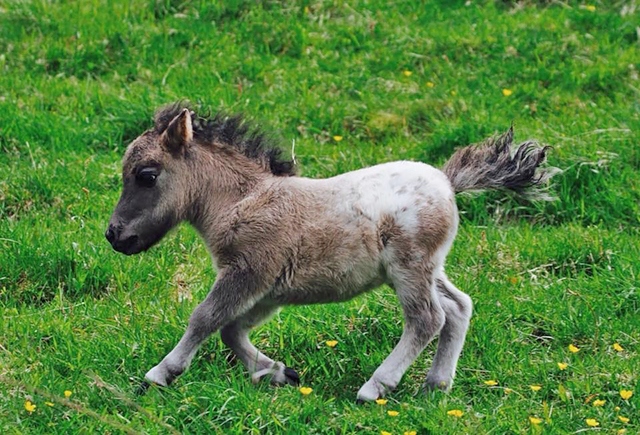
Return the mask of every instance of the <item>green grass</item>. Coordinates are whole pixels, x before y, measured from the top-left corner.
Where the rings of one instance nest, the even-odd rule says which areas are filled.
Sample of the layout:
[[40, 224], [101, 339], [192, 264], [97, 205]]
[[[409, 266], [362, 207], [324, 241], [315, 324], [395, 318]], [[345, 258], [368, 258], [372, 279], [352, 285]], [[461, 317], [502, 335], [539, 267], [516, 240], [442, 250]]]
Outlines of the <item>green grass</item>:
[[[0, 433], [381, 433], [569, 433], [587, 430], [586, 418], [595, 418], [605, 433], [640, 433], [640, 298], [638, 294], [640, 255], [640, 59], [637, 6], [632, 1], [497, 1], [386, 2], [382, 1], [225, 2], [146, 0], [110, 2], [6, 1], [0, 5]], [[449, 276], [476, 301], [474, 316], [452, 393], [423, 395], [418, 390], [434, 352], [433, 343], [413, 365], [386, 405], [355, 405], [356, 392], [394, 346], [402, 331], [402, 316], [394, 295], [387, 287], [345, 304], [287, 308], [252, 335], [258, 347], [298, 370], [313, 393], [303, 398], [297, 389], [252, 385], [243, 367], [228, 362], [229, 354], [216, 335], [207, 342], [190, 368], [170, 389], [153, 388], [142, 398], [133, 394], [142, 375], [169, 351], [182, 334], [192, 309], [205, 295], [215, 276], [205, 248], [191, 229], [183, 225], [150, 252], [130, 258], [115, 253], [102, 236], [120, 189], [120, 160], [127, 143], [147, 128], [157, 106], [185, 98], [207, 109], [246, 113], [289, 147], [295, 139], [295, 155], [305, 176], [324, 177], [385, 161], [410, 159], [442, 164], [456, 147], [480, 140], [515, 123], [517, 141], [533, 137], [554, 146], [549, 162], [565, 171], [555, 179], [556, 202], [533, 204], [494, 193], [458, 198], [463, 221], [448, 263]], [[635, 391], [628, 401], [619, 396], [622, 388]], [[459, 419], [446, 414], [453, 408], [465, 412]], [[37, 406], [33, 414], [24, 409], [27, 399]], [[334, 350], [323, 344], [328, 339], [339, 340]], [[601, 408], [592, 405], [595, 398], [607, 401]], [[530, 422], [531, 415], [544, 420], [539, 426]], [[569, 343], [581, 348], [575, 355], [568, 350]]]

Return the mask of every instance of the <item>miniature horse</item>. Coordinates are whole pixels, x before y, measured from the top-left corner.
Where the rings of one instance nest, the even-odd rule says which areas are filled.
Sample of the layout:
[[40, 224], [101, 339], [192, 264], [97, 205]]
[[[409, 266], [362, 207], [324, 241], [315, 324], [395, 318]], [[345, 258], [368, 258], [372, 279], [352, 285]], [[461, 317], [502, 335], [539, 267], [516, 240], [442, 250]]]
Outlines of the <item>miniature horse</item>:
[[187, 330], [173, 350], [145, 375], [146, 380], [165, 387], [186, 370], [200, 345], [211, 334], [220, 329], [222, 341], [241, 359], [255, 382], [267, 375], [273, 384], [299, 384], [298, 373], [260, 352], [250, 341], [249, 332], [283, 305], [342, 302], [386, 283], [395, 290], [404, 312], [404, 329], [398, 344], [357, 393], [359, 401], [373, 401], [396, 387], [408, 367], [438, 333], [440, 338], [432, 366], [426, 376], [425, 389], [450, 389], [472, 312], [472, 300], [449, 281], [444, 271], [444, 261], [456, 234], [459, 219], [454, 194], [466, 190], [507, 189], [520, 193], [548, 179], [548, 173], [537, 168], [544, 161], [546, 148], [529, 141], [512, 148], [513, 132], [458, 150], [441, 170], [422, 163], [403, 161], [382, 164], [326, 179], [312, 179], [296, 176], [293, 162], [282, 157], [280, 149], [268, 143], [264, 136], [248, 127], [240, 117], [202, 117], [180, 103], [162, 109], [156, 114], [154, 127], [130, 143], [123, 160], [123, 190], [105, 235], [115, 250], [128, 255], [147, 250], [181, 221], [189, 221], [204, 239], [217, 270], [217, 278], [207, 297], [192, 313]]

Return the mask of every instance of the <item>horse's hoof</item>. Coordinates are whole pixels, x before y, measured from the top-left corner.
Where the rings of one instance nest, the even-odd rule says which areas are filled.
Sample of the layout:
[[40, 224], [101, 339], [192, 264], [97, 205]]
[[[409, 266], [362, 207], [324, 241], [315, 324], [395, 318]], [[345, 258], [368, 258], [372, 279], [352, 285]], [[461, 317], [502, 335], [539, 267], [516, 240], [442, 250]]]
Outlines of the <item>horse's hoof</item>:
[[429, 393], [435, 391], [440, 391], [446, 393], [450, 391], [452, 383], [450, 379], [441, 379], [433, 377], [428, 376], [422, 386], [422, 391], [425, 393]]
[[364, 402], [372, 402], [380, 398], [384, 397], [386, 392], [393, 389], [372, 378], [364, 384], [360, 389], [357, 394], [357, 400]]
[[140, 396], [145, 395], [148, 390], [150, 386], [150, 383], [146, 381], [142, 381], [138, 386], [135, 391], [135, 395], [138, 396]]
[[252, 382], [257, 383], [266, 378], [270, 378], [270, 383], [275, 386], [290, 385], [296, 386], [300, 384], [300, 378], [296, 371], [285, 366], [281, 363], [275, 363], [272, 367], [255, 372], [252, 376]]
[[285, 367], [284, 374], [286, 378], [286, 382], [291, 385], [296, 386], [300, 385], [300, 378], [298, 374], [294, 369], [287, 367]]

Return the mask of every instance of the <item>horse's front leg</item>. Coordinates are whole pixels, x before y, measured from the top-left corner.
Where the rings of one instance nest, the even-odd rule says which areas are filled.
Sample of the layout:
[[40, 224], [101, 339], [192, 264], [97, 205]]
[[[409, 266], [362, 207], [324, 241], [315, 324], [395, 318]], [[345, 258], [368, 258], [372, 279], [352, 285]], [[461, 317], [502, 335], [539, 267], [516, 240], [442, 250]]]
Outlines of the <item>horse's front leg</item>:
[[282, 363], [273, 360], [258, 350], [249, 339], [249, 333], [251, 329], [264, 321], [277, 309], [275, 305], [259, 303], [250, 310], [222, 328], [221, 333], [222, 340], [242, 362], [249, 372], [254, 383], [259, 381], [263, 378], [268, 378], [272, 384], [279, 385], [291, 384], [298, 385], [300, 381], [299, 376], [295, 370], [287, 367]]
[[214, 332], [251, 308], [259, 297], [261, 287], [255, 275], [245, 269], [227, 268], [219, 273], [217, 280], [204, 301], [198, 305], [191, 315], [187, 329], [177, 345], [161, 362], [146, 373], [145, 380], [163, 386], [168, 386], [174, 379], [185, 371], [191, 362], [200, 345]]

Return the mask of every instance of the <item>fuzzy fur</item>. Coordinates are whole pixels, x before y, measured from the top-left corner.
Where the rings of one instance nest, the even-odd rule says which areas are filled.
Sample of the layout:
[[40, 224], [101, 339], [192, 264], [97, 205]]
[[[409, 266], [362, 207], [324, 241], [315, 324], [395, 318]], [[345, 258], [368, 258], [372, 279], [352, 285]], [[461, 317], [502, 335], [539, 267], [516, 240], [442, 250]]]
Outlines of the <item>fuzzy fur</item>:
[[[404, 331], [396, 347], [358, 392], [358, 400], [375, 400], [396, 387], [407, 368], [438, 333], [440, 337], [433, 365], [425, 377], [425, 389], [450, 389], [472, 312], [472, 300], [449, 281], [444, 271], [445, 259], [455, 237], [459, 221], [454, 192], [472, 189], [502, 188], [520, 192], [544, 178], [535, 170], [542, 161], [545, 149], [526, 142], [511, 155], [512, 129], [503, 137], [457, 151], [442, 171], [420, 162], [391, 162], [325, 179], [314, 179], [292, 176], [293, 170], [273, 146], [263, 146], [262, 139], [252, 139], [238, 121], [202, 118], [180, 106], [171, 106], [158, 112], [155, 128], [143, 134], [130, 145], [123, 160], [123, 193], [110, 221], [107, 237], [116, 250], [132, 255], [152, 247], [173, 226], [186, 219], [204, 238], [218, 272], [212, 290], [191, 316], [187, 330], [174, 349], [145, 376], [148, 381], [167, 386], [188, 367], [200, 344], [212, 333], [220, 330], [222, 340], [246, 366], [254, 382], [267, 375], [274, 384], [298, 383], [299, 377], [293, 370], [261, 353], [250, 341], [248, 331], [268, 318], [280, 305], [342, 302], [386, 283], [395, 290], [404, 313]], [[141, 174], [158, 174], [153, 185], [140, 181]]]
[[545, 160], [547, 150], [551, 147], [538, 145], [536, 141], [527, 141], [513, 147], [513, 126], [506, 133], [490, 138], [479, 144], [465, 147], [459, 150], [447, 161], [442, 170], [449, 179], [456, 193], [465, 191], [493, 189], [508, 190], [531, 197], [537, 196], [542, 197], [540, 187], [556, 172], [552, 169], [540, 170], [540, 166]]

